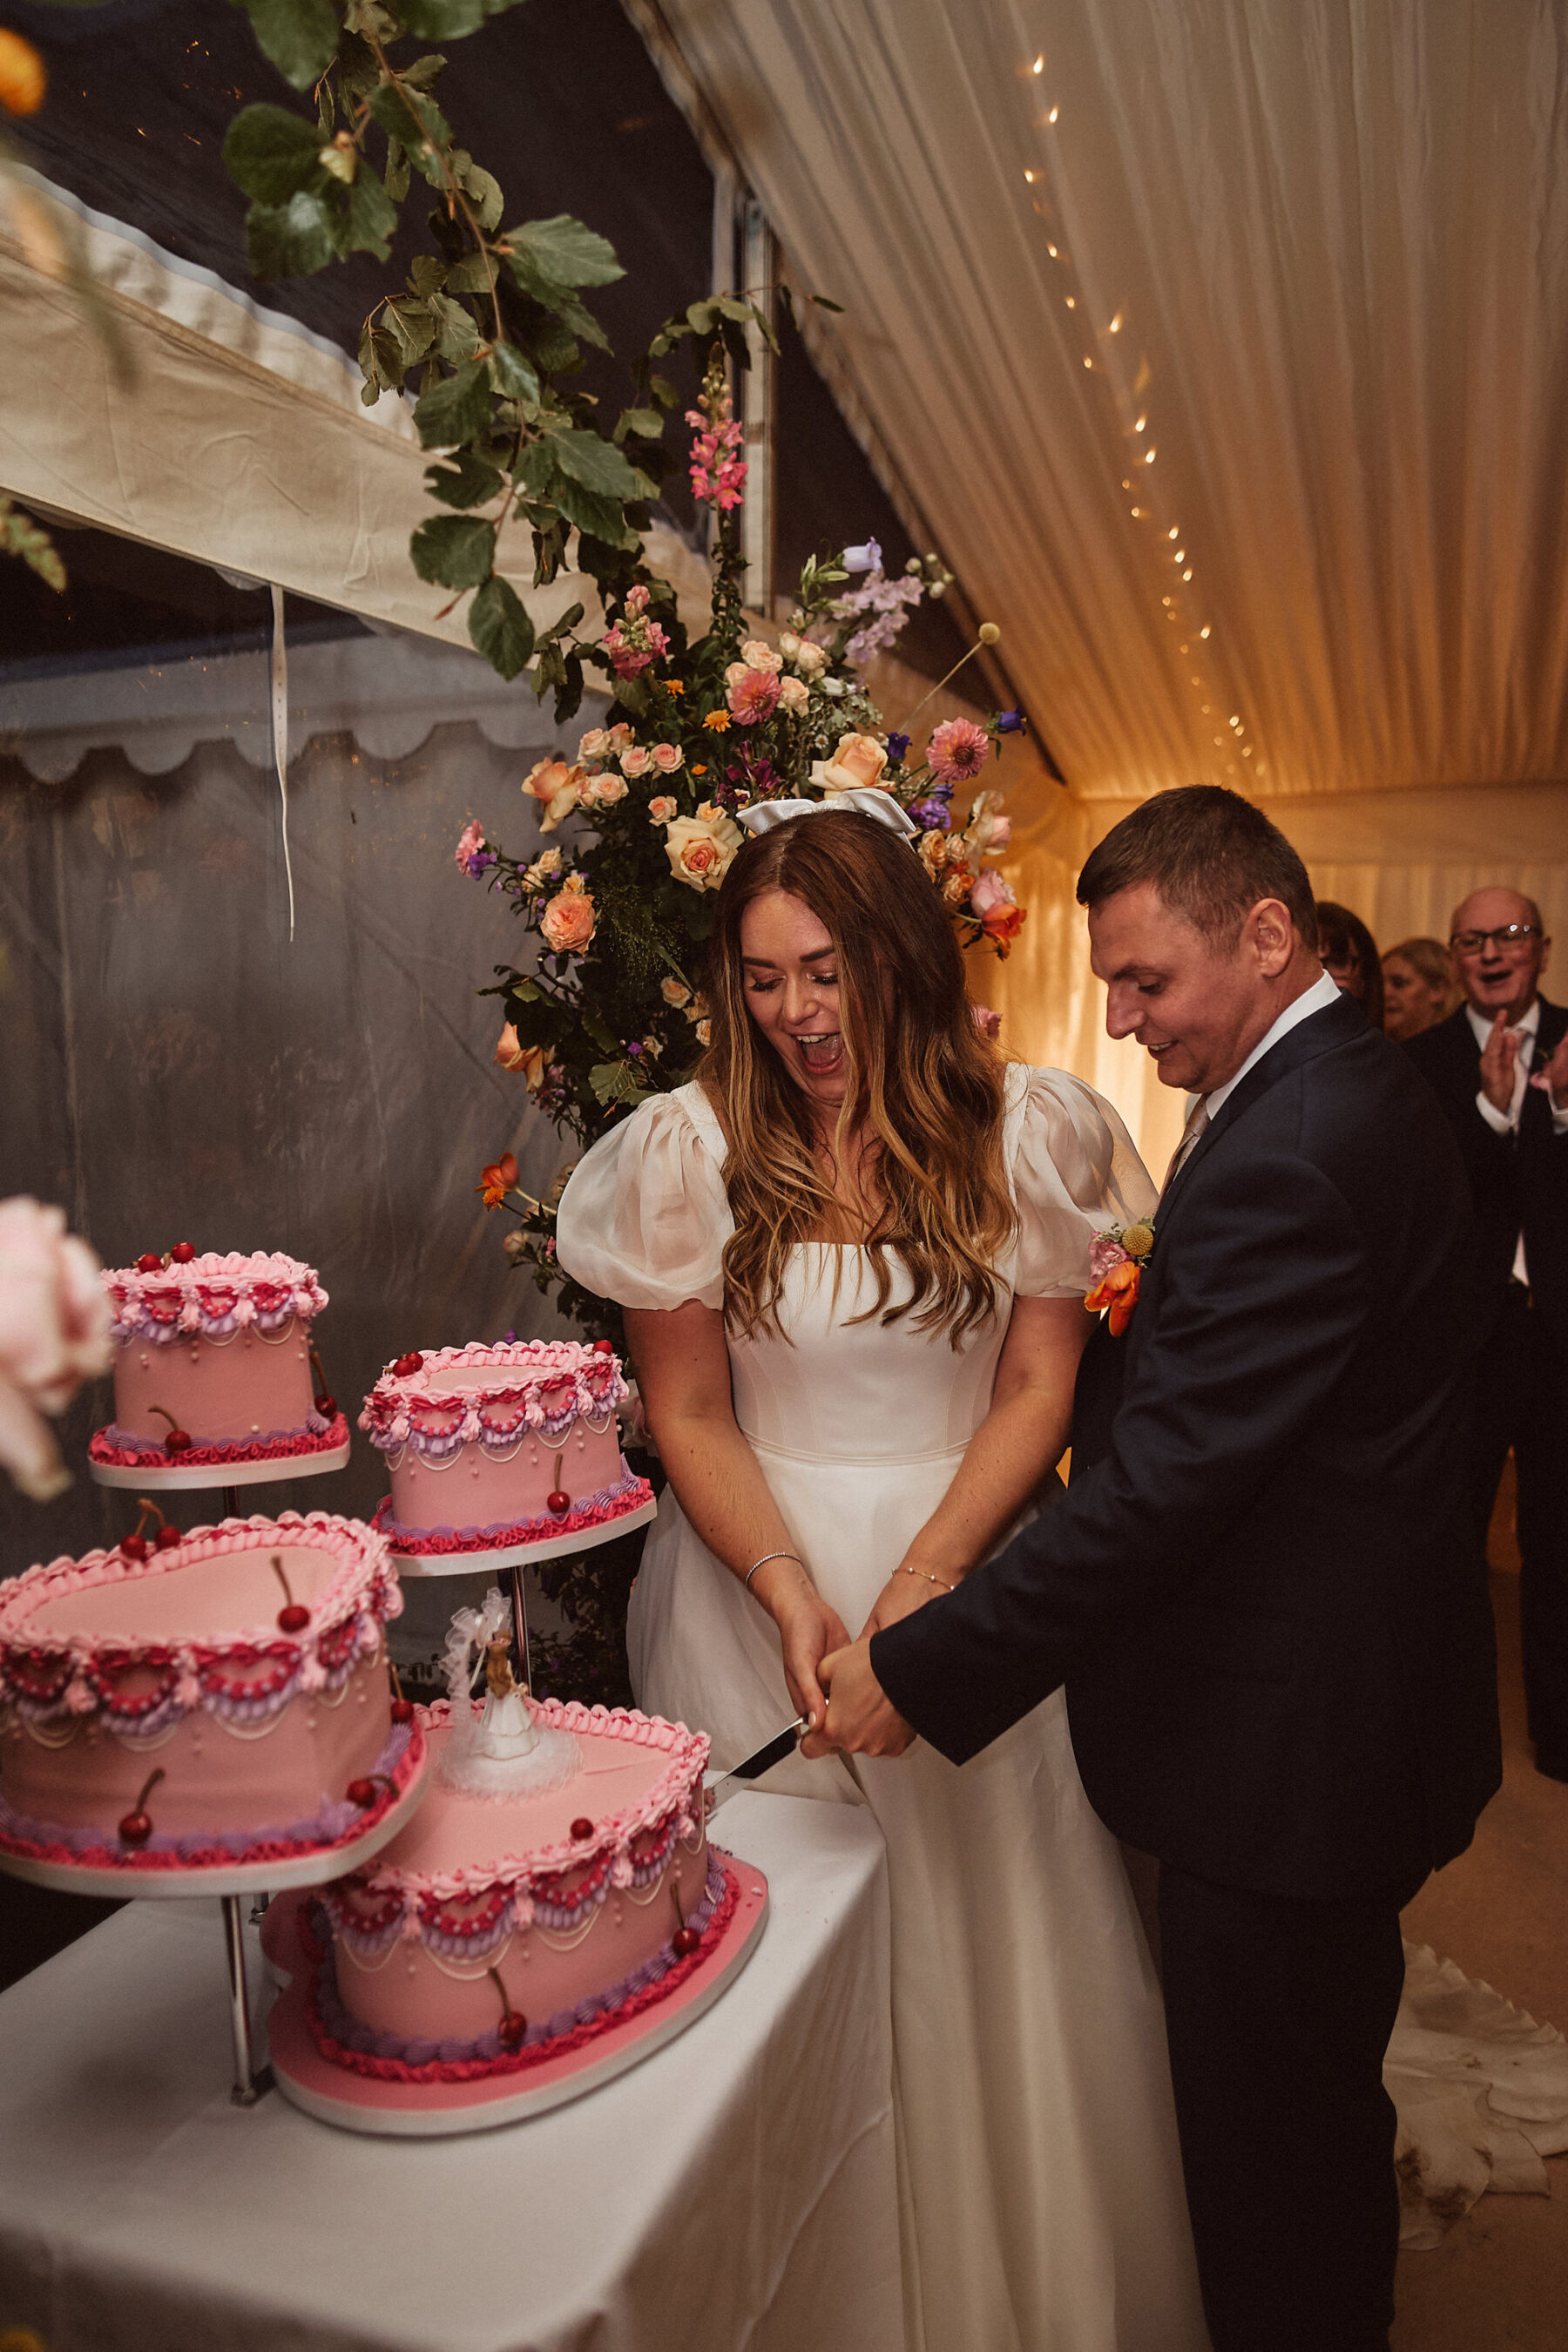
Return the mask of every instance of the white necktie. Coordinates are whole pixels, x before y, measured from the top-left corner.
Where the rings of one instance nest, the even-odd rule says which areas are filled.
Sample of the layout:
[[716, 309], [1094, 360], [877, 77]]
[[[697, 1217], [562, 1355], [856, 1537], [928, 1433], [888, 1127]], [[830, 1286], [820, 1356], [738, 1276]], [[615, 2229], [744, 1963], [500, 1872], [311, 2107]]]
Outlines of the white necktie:
[[1189, 1111], [1182, 1137], [1167, 1170], [1162, 1192], [1167, 1191], [1195, 1147], [1210, 1122], [1206, 1097], [1199, 1097]]

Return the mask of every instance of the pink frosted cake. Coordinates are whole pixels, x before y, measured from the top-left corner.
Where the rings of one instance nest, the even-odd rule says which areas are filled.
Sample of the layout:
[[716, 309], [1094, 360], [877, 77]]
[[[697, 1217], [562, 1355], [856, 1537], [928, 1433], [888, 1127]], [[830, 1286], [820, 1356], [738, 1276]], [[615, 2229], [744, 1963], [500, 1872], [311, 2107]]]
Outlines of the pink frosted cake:
[[310, 1345], [310, 1322], [329, 1303], [313, 1269], [279, 1253], [198, 1254], [184, 1242], [161, 1258], [149, 1252], [134, 1266], [104, 1272], [113, 1312], [115, 1422], [92, 1436], [89, 1454], [95, 1463], [118, 1469], [221, 1467], [329, 1452], [348, 1444], [348, 1423], [321, 1380]]
[[388, 1367], [365, 1402], [359, 1425], [387, 1459], [391, 1489], [373, 1520], [400, 1555], [461, 1554], [548, 1544], [561, 1549], [563, 1538], [589, 1535], [652, 1506], [652, 1487], [628, 1469], [621, 1454], [616, 1409], [630, 1394], [609, 1343], [508, 1342], [404, 1355]]
[[322, 2056], [368, 2077], [415, 2084], [461, 2083], [525, 2072], [658, 2005], [712, 1956], [739, 1899], [735, 1869], [705, 1841], [703, 1783], [707, 1738], [641, 1713], [550, 1701], [529, 1703], [539, 1729], [574, 1738], [580, 1763], [566, 1783], [537, 1794], [469, 1794], [443, 1779], [444, 1748], [454, 1735], [449, 1705], [421, 1710], [436, 1764], [421, 1809], [373, 1863], [321, 1889], [306, 1914], [310, 2028]]
[[0, 1851], [23, 1859], [141, 1874], [291, 1861], [355, 1843], [393, 1808], [423, 1765], [424, 1740], [411, 1705], [392, 1702], [383, 1628], [403, 1605], [385, 1543], [360, 1523], [324, 1514], [285, 1513], [277, 1522], [257, 1517], [159, 1538], [36, 1567], [0, 1589]]

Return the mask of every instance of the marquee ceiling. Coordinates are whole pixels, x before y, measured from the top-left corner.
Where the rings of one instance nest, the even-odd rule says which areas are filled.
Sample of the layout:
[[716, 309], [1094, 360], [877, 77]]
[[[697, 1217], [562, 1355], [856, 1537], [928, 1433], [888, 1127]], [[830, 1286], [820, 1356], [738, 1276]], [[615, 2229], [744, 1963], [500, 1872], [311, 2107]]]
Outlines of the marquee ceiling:
[[846, 306], [830, 330], [841, 362], [976, 606], [1002, 624], [1008, 663], [1078, 794], [1115, 801], [1194, 780], [1238, 782], [1264, 795], [1568, 780], [1568, 99], [1561, 7], [1544, 0], [627, 0], [633, 16], [661, 22], [793, 257], [793, 276]]

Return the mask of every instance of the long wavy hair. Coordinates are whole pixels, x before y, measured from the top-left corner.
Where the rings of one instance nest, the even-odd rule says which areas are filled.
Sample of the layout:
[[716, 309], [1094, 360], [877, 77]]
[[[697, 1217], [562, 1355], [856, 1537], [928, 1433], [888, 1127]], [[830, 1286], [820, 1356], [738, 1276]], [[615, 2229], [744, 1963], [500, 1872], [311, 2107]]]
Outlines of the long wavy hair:
[[[831, 1148], [840, 1167], [856, 1140], [871, 1154], [880, 1205], [847, 1235], [868, 1249], [878, 1298], [857, 1320], [913, 1317], [916, 1329], [945, 1329], [953, 1346], [998, 1312], [996, 1265], [1016, 1226], [1003, 1155], [1004, 1062], [978, 1033], [967, 1000], [962, 954], [931, 881], [904, 839], [872, 819], [847, 810], [794, 819], [750, 840], [738, 853], [719, 891], [706, 979], [711, 1042], [697, 1075], [727, 1135], [726, 1186], [736, 1228], [723, 1253], [727, 1321], [742, 1333], [773, 1322], [789, 1254], [798, 1244], [854, 1223], [823, 1164], [810, 1100], [748, 1013], [741, 932], [746, 908], [765, 892], [784, 891], [802, 900], [831, 936], [837, 962], [847, 1083]], [[911, 1296], [890, 1307], [895, 1257], [911, 1278]]]

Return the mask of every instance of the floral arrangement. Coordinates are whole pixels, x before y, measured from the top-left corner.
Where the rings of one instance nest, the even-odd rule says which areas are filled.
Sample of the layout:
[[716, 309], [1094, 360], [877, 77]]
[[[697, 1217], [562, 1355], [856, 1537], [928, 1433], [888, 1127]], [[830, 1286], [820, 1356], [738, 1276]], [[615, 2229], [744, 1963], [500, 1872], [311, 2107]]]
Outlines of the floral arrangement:
[[[963, 945], [1005, 956], [1026, 917], [996, 863], [1011, 837], [1000, 794], [980, 783], [987, 760], [1021, 721], [1016, 712], [940, 720], [917, 753], [911, 733], [886, 730], [858, 677], [859, 664], [888, 646], [923, 594], [942, 593], [951, 578], [931, 556], [888, 580], [876, 541], [806, 566], [795, 607], [775, 639], [752, 635], [741, 606], [731, 515], [743, 495], [746, 463], [716, 346], [699, 406], [690, 411], [692, 488], [721, 517], [711, 626], [688, 644], [668, 598], [637, 582], [614, 604], [605, 635], [585, 656], [606, 672], [616, 709], [565, 751], [538, 761], [521, 782], [546, 844], [528, 860], [514, 859], [478, 819], [468, 823], [456, 846], [458, 869], [506, 895], [539, 945], [533, 971], [500, 968], [496, 987], [507, 1014], [495, 1059], [523, 1076], [535, 1101], [558, 1128], [585, 1144], [648, 1095], [688, 1081], [709, 1038], [699, 971], [717, 892], [744, 837], [735, 813], [757, 803], [791, 796], [826, 801], [865, 789], [887, 791], [919, 830], [914, 845]], [[591, 1329], [605, 1311], [573, 1286], [554, 1260], [553, 1223], [562, 1180], [544, 1202], [522, 1192], [510, 1154], [485, 1171], [479, 1189], [487, 1206], [506, 1205], [520, 1221], [507, 1237], [508, 1255]], [[972, 652], [999, 634], [985, 624]]]

